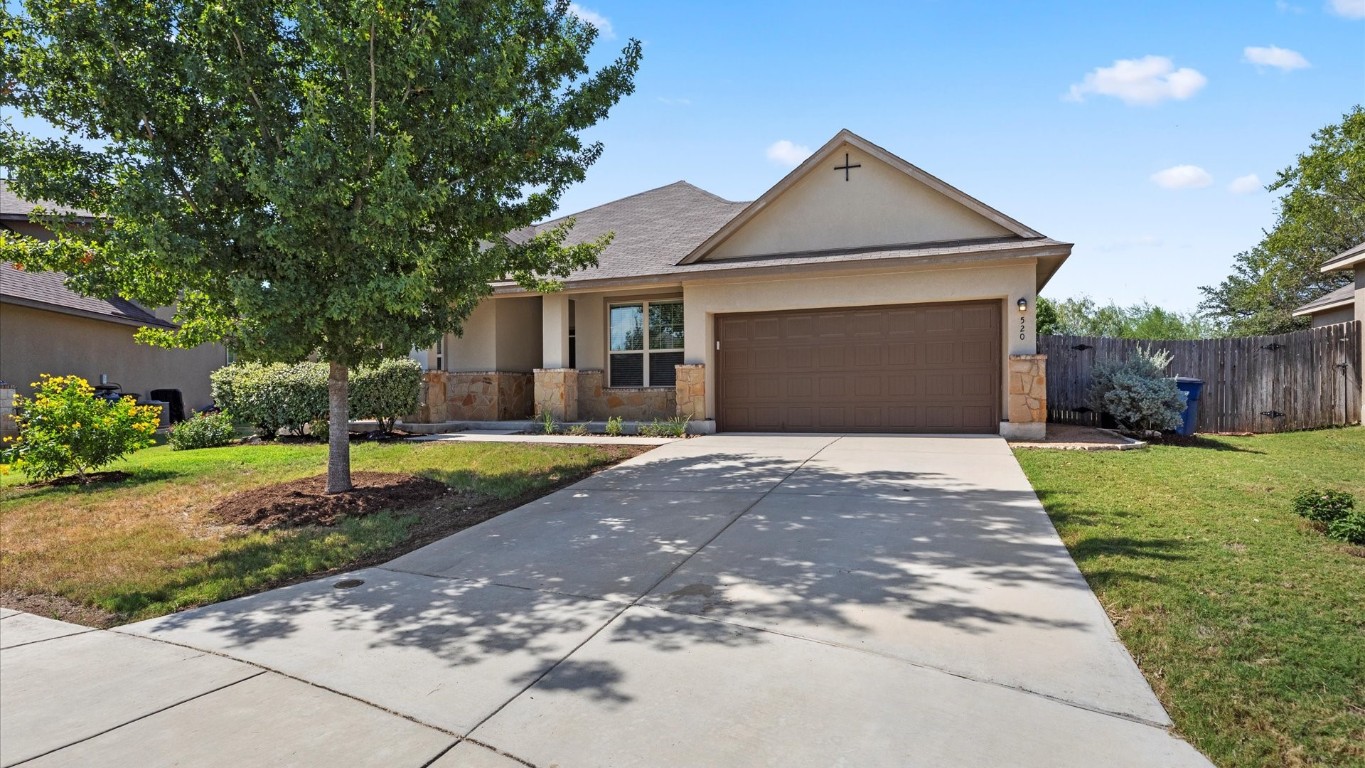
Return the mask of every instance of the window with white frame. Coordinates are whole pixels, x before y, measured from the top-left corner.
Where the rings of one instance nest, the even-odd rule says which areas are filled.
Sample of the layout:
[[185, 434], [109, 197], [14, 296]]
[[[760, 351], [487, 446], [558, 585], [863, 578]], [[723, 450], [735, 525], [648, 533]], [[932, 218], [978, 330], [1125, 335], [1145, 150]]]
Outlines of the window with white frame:
[[683, 363], [684, 332], [683, 327], [683, 304], [681, 300], [672, 300], [611, 303], [609, 307], [609, 326], [608, 387], [672, 387], [676, 382], [675, 366]]

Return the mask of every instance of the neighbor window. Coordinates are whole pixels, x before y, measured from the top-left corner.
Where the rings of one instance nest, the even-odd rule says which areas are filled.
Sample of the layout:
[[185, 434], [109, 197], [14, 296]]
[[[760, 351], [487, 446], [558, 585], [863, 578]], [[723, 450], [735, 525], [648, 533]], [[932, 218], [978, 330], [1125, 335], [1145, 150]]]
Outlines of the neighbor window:
[[609, 387], [654, 387], [673, 386], [676, 381], [675, 366], [683, 363], [683, 303], [678, 300], [611, 304], [609, 310]]

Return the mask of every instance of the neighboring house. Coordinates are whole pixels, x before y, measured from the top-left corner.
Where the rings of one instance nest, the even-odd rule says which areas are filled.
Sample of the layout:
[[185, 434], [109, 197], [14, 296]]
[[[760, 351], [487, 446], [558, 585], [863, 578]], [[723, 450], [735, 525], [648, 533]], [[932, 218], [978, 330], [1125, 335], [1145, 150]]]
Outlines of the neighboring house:
[[[466, 321], [462, 337], [450, 335], [424, 354], [428, 367], [423, 421], [520, 418], [548, 411], [556, 420], [689, 417], [727, 431], [1001, 433], [1011, 437], [1039, 437], [1045, 432], [1045, 360], [1036, 354], [1034, 314], [1037, 293], [1069, 256], [1072, 246], [1046, 237], [849, 131], [842, 131], [768, 191], [751, 203], [730, 202], [682, 181], [574, 214], [573, 241], [615, 233], [598, 266], [570, 275], [561, 292], [541, 296], [503, 281]], [[556, 224], [558, 219], [512, 235], [514, 241]]]
[[[1360, 360], [1365, 362], [1365, 241], [1327, 261], [1321, 268], [1322, 272], [1354, 271], [1354, 282], [1327, 294], [1297, 309], [1293, 316], [1310, 316], [1313, 328], [1353, 320], [1359, 323], [1357, 330], [1361, 338]], [[1362, 382], [1362, 399], [1365, 400], [1365, 378]]]
[[[209, 373], [227, 362], [224, 347], [206, 344], [190, 350], [167, 349], [136, 343], [133, 337], [139, 326], [172, 327], [169, 310], [153, 311], [121, 298], [100, 299], [83, 296], [66, 287], [63, 273], [20, 270], [10, 262], [0, 262], [0, 380], [27, 396], [41, 373], [56, 375], [78, 374], [94, 384], [102, 377], [147, 400], [151, 389], [181, 389], [187, 411], [210, 405]], [[15, 197], [0, 182], [0, 228], [44, 240], [52, 236], [46, 229], [28, 220], [33, 204]]]

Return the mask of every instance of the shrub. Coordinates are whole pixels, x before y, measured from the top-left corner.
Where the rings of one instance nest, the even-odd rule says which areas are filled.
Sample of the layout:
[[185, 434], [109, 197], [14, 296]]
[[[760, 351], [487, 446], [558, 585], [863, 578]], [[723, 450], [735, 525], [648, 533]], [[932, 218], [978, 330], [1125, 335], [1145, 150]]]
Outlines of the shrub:
[[1354, 509], [1355, 501], [1353, 494], [1332, 490], [1305, 489], [1296, 494], [1292, 502], [1294, 511], [1301, 516], [1320, 524], [1327, 525], [1346, 516]]
[[649, 424], [640, 424], [638, 431], [641, 436], [652, 437], [684, 437], [690, 418], [686, 416], [677, 416], [663, 421], [656, 419]]
[[564, 434], [572, 436], [589, 436], [591, 433], [587, 425], [583, 424], [576, 424], [564, 430]]
[[225, 446], [232, 442], [235, 433], [232, 419], [225, 411], [211, 414], [198, 414], [174, 426], [169, 433], [168, 441], [173, 450], [190, 450]]
[[363, 367], [351, 373], [349, 387], [349, 405], [353, 418], [372, 419], [377, 421], [381, 430], [386, 433], [391, 432], [397, 419], [415, 412], [419, 406], [422, 370], [420, 364], [409, 358], [385, 359], [374, 367]]
[[1365, 509], [1352, 509], [1344, 515], [1328, 524], [1327, 529], [1327, 536], [1337, 540], [1358, 545], [1365, 545]]
[[327, 367], [320, 363], [306, 362], [293, 365], [280, 364], [238, 363], [220, 368], [211, 375], [212, 394], [216, 405], [257, 430], [261, 437], [271, 439], [283, 428], [293, 435], [303, 435], [308, 422], [328, 418]]
[[88, 472], [113, 462], [132, 452], [154, 444], [152, 437], [159, 423], [161, 409], [156, 406], [138, 406], [130, 396], [114, 402], [95, 398], [93, 387], [83, 378], [76, 376], [49, 376], [44, 373], [33, 398], [16, 397], [16, 420], [20, 437], [0, 453], [0, 459], [36, 481], [49, 480], [74, 471], [85, 481]]
[[605, 430], [607, 435], [614, 436], [620, 436], [623, 432], [623, 418], [619, 416], [612, 416], [607, 419]]
[[1164, 372], [1172, 357], [1169, 352], [1139, 346], [1134, 355], [1125, 360], [1103, 360], [1096, 363], [1093, 369], [1089, 397], [1091, 408], [1111, 414], [1122, 427], [1131, 430], [1172, 430], [1181, 425], [1187, 395], [1179, 389], [1174, 380], [1165, 377]]

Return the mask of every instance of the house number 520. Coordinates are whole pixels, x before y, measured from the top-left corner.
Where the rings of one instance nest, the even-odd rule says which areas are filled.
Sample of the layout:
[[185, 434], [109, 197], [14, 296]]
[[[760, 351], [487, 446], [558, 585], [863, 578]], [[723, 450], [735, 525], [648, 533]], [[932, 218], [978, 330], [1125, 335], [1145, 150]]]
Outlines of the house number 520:
[[1021, 341], [1026, 339], [1026, 333], [1025, 318], [1021, 316], [1020, 319], [1019, 338]]

